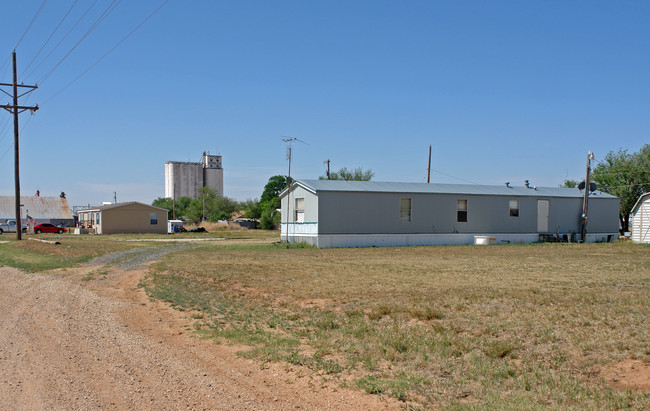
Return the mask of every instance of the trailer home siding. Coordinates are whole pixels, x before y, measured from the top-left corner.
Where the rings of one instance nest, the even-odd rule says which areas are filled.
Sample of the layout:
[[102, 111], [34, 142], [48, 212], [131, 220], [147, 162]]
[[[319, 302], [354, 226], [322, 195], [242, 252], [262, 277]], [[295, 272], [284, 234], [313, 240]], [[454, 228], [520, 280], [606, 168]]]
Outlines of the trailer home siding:
[[[502, 242], [526, 242], [537, 241], [540, 234], [558, 234], [572, 235], [579, 232], [583, 193], [576, 189], [507, 187], [458, 185], [300, 180], [282, 193], [282, 238], [286, 240], [287, 226], [286, 205], [289, 200], [289, 241], [304, 241], [321, 247], [340, 246], [444, 244], [472, 244], [476, 235], [499, 234]], [[618, 234], [618, 198], [601, 193], [593, 193], [590, 197], [588, 231], [592, 237], [601, 234], [593, 241], [607, 241]], [[296, 204], [304, 205], [304, 211], [296, 210]]]
[[650, 243], [650, 193], [646, 193], [639, 198], [632, 210], [631, 215], [631, 227], [632, 241], [640, 243]]

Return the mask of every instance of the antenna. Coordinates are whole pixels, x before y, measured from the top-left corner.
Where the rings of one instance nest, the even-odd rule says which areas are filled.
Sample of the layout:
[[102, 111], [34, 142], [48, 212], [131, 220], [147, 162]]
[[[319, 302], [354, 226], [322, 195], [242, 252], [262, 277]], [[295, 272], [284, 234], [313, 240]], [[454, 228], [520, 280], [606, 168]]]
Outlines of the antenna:
[[[288, 143], [288, 144], [286, 157], [288, 161], [288, 165], [287, 188], [289, 189], [291, 184], [291, 168], [292, 146], [292, 141], [298, 141], [304, 144], [309, 145], [303, 141], [293, 137], [285, 136], [281, 136], [283, 142]], [[286, 239], [288, 245], [289, 243], [289, 222], [290, 196], [291, 192], [288, 190], [287, 194], [286, 229]]]

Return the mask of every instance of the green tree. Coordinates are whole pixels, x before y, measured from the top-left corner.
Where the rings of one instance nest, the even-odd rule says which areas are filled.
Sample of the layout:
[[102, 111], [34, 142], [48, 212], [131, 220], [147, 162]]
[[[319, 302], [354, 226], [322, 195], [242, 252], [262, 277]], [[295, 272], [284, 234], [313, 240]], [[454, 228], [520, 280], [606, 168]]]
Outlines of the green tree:
[[202, 187], [199, 191], [198, 197], [192, 200], [187, 209], [187, 216], [193, 223], [197, 224], [202, 221], [206, 220], [211, 221], [226, 220], [231, 218], [233, 212], [237, 211], [240, 207], [238, 202], [227, 197], [221, 197], [217, 196], [217, 192], [213, 189], [209, 187]]
[[270, 177], [268, 181], [260, 198], [260, 203], [266, 203], [272, 200], [279, 199], [279, 194], [285, 189], [286, 189], [293, 180], [291, 177], [280, 175], [277, 175]]
[[642, 194], [650, 191], [650, 145], [645, 144], [638, 153], [629, 153], [625, 150], [621, 149], [617, 152], [610, 151], [595, 167], [591, 178], [597, 185], [600, 190], [619, 197], [620, 201], [620, 209], [619, 216], [622, 232], [629, 231], [629, 215], [633, 206]]
[[190, 197], [183, 196], [175, 200], [175, 209], [176, 219], [182, 219], [186, 218], [187, 212], [187, 210], [192, 200]]
[[173, 208], [175, 208], [176, 219], [182, 219], [186, 215], [186, 211], [192, 199], [188, 197], [181, 197], [174, 202], [172, 198], [167, 198], [159, 197], [152, 202], [152, 205], [158, 207], [167, 209], [169, 211], [168, 218], [173, 218]]
[[280, 222], [281, 216], [277, 209], [271, 206], [273, 203], [267, 203], [267, 205], [262, 211], [260, 219], [260, 228], [268, 230], [272, 230], [276, 229], [280, 226]]
[[172, 207], [173, 205], [173, 201], [171, 198], [159, 197], [160, 198], [156, 198], [152, 203], [152, 206], [163, 208], [167, 209], [170, 213], [169, 216], [171, 216]]
[[241, 207], [244, 211], [244, 218], [260, 219], [262, 212], [262, 205], [259, 199], [249, 199], [241, 203]]
[[277, 175], [270, 177], [265, 187], [259, 202], [260, 216], [260, 228], [270, 230], [278, 228], [280, 221], [280, 214], [276, 210], [281, 207], [279, 194], [289, 186], [293, 179], [289, 177], [280, 175]]
[[[330, 180], [360, 181], [370, 181], [374, 176], [374, 172], [370, 169], [364, 171], [361, 167], [359, 167], [353, 170], [349, 170], [345, 167], [342, 168], [334, 172], [330, 172]], [[320, 176], [319, 179], [323, 180], [327, 179], [327, 176]]]
[[570, 188], [575, 188], [578, 186], [579, 182], [575, 180], [569, 179], [568, 179], [564, 181], [564, 183], [559, 187]]

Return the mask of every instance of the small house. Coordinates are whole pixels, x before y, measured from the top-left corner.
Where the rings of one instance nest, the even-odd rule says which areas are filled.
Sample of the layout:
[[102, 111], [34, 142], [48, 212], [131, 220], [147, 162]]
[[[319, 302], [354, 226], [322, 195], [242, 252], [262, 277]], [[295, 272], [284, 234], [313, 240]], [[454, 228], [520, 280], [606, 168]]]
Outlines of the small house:
[[[486, 243], [528, 243], [542, 240], [569, 241], [580, 241], [582, 207], [584, 191], [574, 188], [519, 186], [504, 185], [500, 186], [456, 184], [400, 183], [365, 181], [312, 180], [297, 180], [281, 194], [281, 240], [293, 242], [305, 242], [321, 248], [338, 247], [472, 244], [488, 239]], [[589, 242], [613, 241], [618, 238], [619, 198], [596, 191], [589, 194], [587, 233], [585, 240]]]
[[79, 222], [79, 226], [85, 229], [89, 229], [96, 234], [115, 234], [138, 233], [158, 233], [165, 234], [168, 230], [168, 210], [138, 202], [125, 202], [112, 204], [84, 210], [78, 211]]
[[650, 193], [644, 193], [637, 201], [631, 211], [631, 220], [630, 224], [631, 228], [631, 237], [633, 241], [640, 243], [650, 243]]

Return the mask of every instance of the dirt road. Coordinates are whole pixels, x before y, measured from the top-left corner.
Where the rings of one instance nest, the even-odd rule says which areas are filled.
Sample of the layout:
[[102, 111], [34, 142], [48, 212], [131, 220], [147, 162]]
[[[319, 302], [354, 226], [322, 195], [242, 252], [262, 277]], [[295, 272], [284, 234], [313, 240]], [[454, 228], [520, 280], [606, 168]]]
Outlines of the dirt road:
[[399, 403], [366, 394], [360, 391], [340, 388], [337, 382], [328, 382], [284, 365], [275, 364], [265, 365], [235, 356], [238, 348], [219, 345], [192, 337], [187, 330], [191, 319], [159, 302], [151, 302], [137, 284], [144, 274], [144, 269], [122, 269], [118, 266], [88, 281], [80, 280], [97, 267], [87, 266], [82, 268], [59, 273], [27, 274], [5, 267], [0, 267], [0, 409], [240, 409], [247, 410], [290, 409], [399, 409]]

